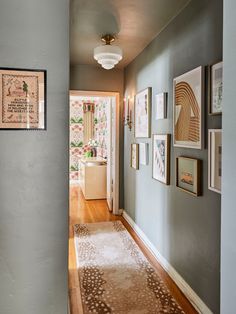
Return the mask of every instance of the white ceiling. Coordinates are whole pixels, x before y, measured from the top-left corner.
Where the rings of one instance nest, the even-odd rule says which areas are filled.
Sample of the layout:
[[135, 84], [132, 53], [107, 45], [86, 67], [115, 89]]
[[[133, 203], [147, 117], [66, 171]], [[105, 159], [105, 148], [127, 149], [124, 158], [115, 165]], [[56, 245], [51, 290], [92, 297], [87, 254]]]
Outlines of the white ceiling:
[[96, 61], [93, 58], [93, 49], [97, 46], [101, 44], [100, 40], [101, 36], [108, 33], [115, 34], [117, 39], [114, 44], [119, 45], [123, 50], [123, 60], [119, 63], [119, 67], [123, 68], [133, 60], [156, 36], [174, 17], [178, 15], [181, 11], [191, 0], [70, 0], [70, 59], [72, 65], [81, 64], [92, 64], [96, 65]]

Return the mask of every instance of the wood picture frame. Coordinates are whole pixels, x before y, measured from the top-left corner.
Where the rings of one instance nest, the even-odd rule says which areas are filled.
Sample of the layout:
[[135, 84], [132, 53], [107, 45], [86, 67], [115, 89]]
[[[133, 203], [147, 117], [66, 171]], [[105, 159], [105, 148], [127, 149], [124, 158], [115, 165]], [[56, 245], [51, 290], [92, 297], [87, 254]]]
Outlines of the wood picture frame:
[[185, 192], [194, 196], [198, 196], [202, 195], [201, 186], [201, 167], [202, 163], [201, 160], [193, 158], [181, 156], [176, 158], [176, 187]]
[[134, 134], [135, 138], [150, 138], [151, 128], [151, 98], [152, 88], [148, 87], [135, 95], [134, 106]]
[[169, 134], [159, 135], [161, 134], [153, 134], [153, 139], [152, 144], [153, 142], [152, 151], [152, 178], [167, 185], [171, 184], [170, 183], [170, 147], [171, 135]]
[[139, 144], [135, 143], [132, 143], [131, 146], [131, 158], [130, 162], [131, 168], [135, 169], [136, 170], [140, 169], [139, 168]]
[[222, 130], [220, 129], [209, 129], [208, 132], [208, 189], [217, 193], [221, 194], [221, 187], [222, 165]]
[[47, 92], [46, 84], [47, 84], [47, 70], [30, 69], [10, 68], [0, 67], [0, 130], [46, 130], [46, 114]]
[[204, 133], [204, 100], [205, 96], [204, 92], [205, 74], [205, 69], [202, 65], [192, 70], [177, 77], [173, 81], [173, 128], [174, 132], [173, 141], [173, 145], [176, 147], [180, 147], [198, 149], [203, 149]]
[[208, 114], [213, 116], [216, 115], [221, 115], [222, 113], [223, 93], [223, 61], [220, 61], [209, 66], [208, 69], [208, 103], [209, 101], [208, 108]]

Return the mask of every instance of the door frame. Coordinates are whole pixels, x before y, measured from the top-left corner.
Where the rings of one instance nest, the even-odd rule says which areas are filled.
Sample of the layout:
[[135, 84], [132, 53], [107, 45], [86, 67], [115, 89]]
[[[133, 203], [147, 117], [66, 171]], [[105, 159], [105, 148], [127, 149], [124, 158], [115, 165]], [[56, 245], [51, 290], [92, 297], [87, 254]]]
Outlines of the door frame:
[[118, 92], [93, 91], [80, 90], [70, 90], [69, 95], [70, 96], [76, 96], [97, 97], [115, 97], [116, 101], [116, 111], [115, 140], [116, 138], [115, 145], [115, 162], [114, 160], [115, 166], [115, 184], [113, 184], [113, 209], [112, 213], [116, 215], [120, 215], [119, 202], [119, 180], [120, 158], [119, 154], [120, 150], [120, 93]]

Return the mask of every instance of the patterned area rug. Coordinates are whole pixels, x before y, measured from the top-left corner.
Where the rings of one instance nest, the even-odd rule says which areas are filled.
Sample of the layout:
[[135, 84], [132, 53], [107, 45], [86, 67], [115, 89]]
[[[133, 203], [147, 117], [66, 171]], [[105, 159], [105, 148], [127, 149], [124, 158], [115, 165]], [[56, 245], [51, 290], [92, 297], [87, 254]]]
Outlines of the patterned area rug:
[[171, 314], [184, 314], [184, 312], [170, 294], [167, 288], [148, 261], [123, 225], [119, 220], [114, 222], [80, 224], [74, 225], [75, 237], [76, 253], [83, 307], [84, 314], [91, 313], [96, 313], [103, 314], [107, 313], [122, 314], [162, 314], [166, 313]]

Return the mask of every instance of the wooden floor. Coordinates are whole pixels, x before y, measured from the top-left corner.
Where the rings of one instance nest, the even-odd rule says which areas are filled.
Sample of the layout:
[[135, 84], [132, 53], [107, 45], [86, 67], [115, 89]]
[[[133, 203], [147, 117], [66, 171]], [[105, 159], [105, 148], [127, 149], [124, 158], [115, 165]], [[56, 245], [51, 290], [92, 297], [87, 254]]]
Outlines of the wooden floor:
[[98, 222], [116, 220], [121, 220], [134, 239], [150, 262], [157, 271], [162, 279], [166, 284], [173, 296], [187, 314], [197, 313], [196, 311], [171, 279], [158, 263], [156, 260], [145, 247], [142, 242], [137, 236], [132, 229], [124, 219], [122, 216], [115, 216], [110, 213], [107, 207], [105, 200], [87, 201], [84, 198], [81, 191], [77, 185], [71, 185], [70, 190], [70, 202], [69, 225], [69, 290], [70, 314], [82, 314], [81, 311], [82, 306], [80, 297], [78, 275], [76, 267], [76, 263], [74, 243], [73, 232], [73, 225], [78, 223]]

